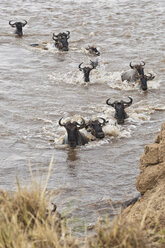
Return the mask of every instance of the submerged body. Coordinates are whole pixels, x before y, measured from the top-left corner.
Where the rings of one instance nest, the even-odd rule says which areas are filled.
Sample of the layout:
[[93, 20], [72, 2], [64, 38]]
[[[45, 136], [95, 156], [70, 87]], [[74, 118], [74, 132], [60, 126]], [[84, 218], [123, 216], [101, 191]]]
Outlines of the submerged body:
[[95, 56], [100, 56], [100, 52], [98, 50], [95, 46], [88, 46], [86, 49], [90, 55]]
[[143, 91], [146, 91], [148, 89], [147, 82], [149, 80], [153, 80], [155, 76], [154, 76], [150, 73], [149, 72], [149, 76], [148, 76], [144, 74], [144, 67], [145, 63], [146, 62], [142, 61], [143, 62], [137, 65], [132, 65], [130, 61], [130, 65], [131, 69], [126, 71], [121, 74], [121, 80], [123, 81], [134, 82], [138, 81], [140, 82], [140, 86]]
[[16, 34], [20, 37], [24, 36], [23, 35], [23, 28], [27, 23], [27, 22], [25, 19], [23, 24], [23, 22], [16, 22], [12, 23], [12, 21], [9, 21], [9, 25], [14, 28], [16, 28], [15, 33]]
[[70, 32], [68, 31], [65, 33], [66, 32], [60, 33], [57, 35], [56, 36], [53, 32], [53, 36], [52, 38], [55, 42], [55, 47], [59, 50], [64, 51], [68, 51], [69, 49], [69, 45], [68, 40], [70, 37]]
[[67, 144], [71, 147], [74, 147], [84, 145], [88, 143], [88, 140], [84, 134], [79, 131], [80, 132], [76, 132], [74, 137], [67, 132], [67, 134], [63, 140], [63, 144]]
[[82, 119], [82, 123], [80, 123], [80, 124], [75, 121], [73, 122], [68, 121], [68, 122], [62, 124], [61, 119], [62, 121], [62, 117], [59, 121], [59, 125], [65, 127], [67, 134], [63, 141], [63, 144], [68, 144], [69, 146], [74, 148], [75, 147], [78, 145], [84, 145], [89, 142], [88, 141], [88, 140], [83, 133], [82, 133], [78, 130], [81, 129], [85, 127], [85, 121], [83, 120]]
[[90, 78], [89, 77], [91, 70], [96, 69], [96, 68], [98, 65], [98, 61], [90, 61], [90, 66], [88, 66], [82, 67], [83, 62], [79, 64], [79, 70], [83, 72], [84, 76], [84, 81], [86, 82], [90, 82]]
[[126, 71], [121, 74], [121, 80], [123, 81], [127, 80], [125, 81], [132, 82], [136, 82], [134, 81], [138, 80], [139, 77], [137, 71], [133, 69], [130, 69]]
[[128, 102], [122, 100], [120, 101], [115, 101], [112, 103], [109, 102], [110, 98], [106, 100], [106, 104], [109, 105], [115, 109], [115, 118], [117, 119], [117, 123], [120, 124], [124, 124], [124, 121], [127, 117], [128, 119], [128, 116], [126, 112], [125, 113], [125, 108], [130, 106], [132, 104], [133, 100], [131, 97], [129, 97], [130, 101]]

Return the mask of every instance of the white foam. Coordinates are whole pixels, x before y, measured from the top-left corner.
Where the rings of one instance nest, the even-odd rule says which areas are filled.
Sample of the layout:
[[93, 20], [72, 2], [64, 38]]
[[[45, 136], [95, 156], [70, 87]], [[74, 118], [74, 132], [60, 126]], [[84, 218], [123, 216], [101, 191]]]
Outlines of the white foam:
[[[79, 71], [78, 67], [73, 71], [64, 74], [58, 73], [52, 73], [49, 77], [51, 80], [64, 82], [64, 80], [66, 84], [71, 84], [75, 85], [79, 84], [80, 85], [89, 86], [95, 84], [107, 84], [108, 87], [113, 89], [117, 89], [127, 91], [141, 91], [140, 86], [140, 82], [135, 82], [121, 81], [121, 76], [122, 72], [108, 72], [105, 70], [105, 66], [104, 62], [98, 59], [99, 65], [98, 67], [90, 72], [90, 82], [84, 82], [83, 73], [82, 71]], [[158, 89], [160, 86], [160, 81], [155, 78], [154, 80], [150, 80], [146, 83], [148, 83], [148, 89]], [[88, 58], [84, 59], [83, 66], [87, 66], [90, 64], [90, 60], [91, 59]], [[86, 54], [85, 48], [83, 49], [82, 47], [82, 51]], [[154, 75], [154, 73], [151, 74]]]

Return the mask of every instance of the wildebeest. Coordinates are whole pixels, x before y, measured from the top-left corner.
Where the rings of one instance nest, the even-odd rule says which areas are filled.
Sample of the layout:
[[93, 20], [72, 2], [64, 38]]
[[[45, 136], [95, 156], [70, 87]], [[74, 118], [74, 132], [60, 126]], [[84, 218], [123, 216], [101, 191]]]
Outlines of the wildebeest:
[[144, 75], [144, 68], [145, 62], [141, 61], [143, 62], [138, 65], [136, 64], [137, 65], [132, 65], [131, 61], [129, 65], [131, 69], [126, 71], [121, 74], [121, 77], [122, 81], [127, 80], [128, 82], [132, 82], [137, 80], [138, 78], [139, 80], [139, 75]]
[[152, 80], [156, 77], [150, 73], [149, 72], [149, 76], [145, 75], [139, 75], [139, 78], [141, 83], [141, 87], [143, 91], [146, 91], [148, 87], [147, 86], [147, 81]]
[[53, 37], [52, 38], [55, 42], [55, 47], [60, 50], [63, 51], [67, 51], [69, 50], [68, 45], [69, 47], [68, 40], [70, 37], [70, 32], [68, 31], [65, 33], [66, 32], [60, 33], [56, 35], [53, 33]]
[[79, 70], [82, 71], [83, 71], [84, 75], [84, 80], [85, 82], [89, 82], [90, 81], [89, 76], [89, 75], [91, 71], [91, 70], [96, 69], [96, 68], [98, 65], [98, 61], [93, 62], [95, 61], [90, 61], [90, 66], [82, 67], [80, 66], [84, 63], [83, 62], [79, 64]]
[[106, 104], [112, 106], [115, 110], [115, 118], [117, 119], [117, 123], [120, 124], [124, 124], [124, 121], [127, 117], [128, 119], [128, 116], [126, 112], [125, 113], [125, 108], [130, 106], [132, 104], [133, 100], [131, 97], [127, 97], [131, 100], [128, 102], [122, 100], [120, 101], [115, 101], [112, 103], [109, 102], [110, 98], [106, 100]]
[[100, 117], [99, 119], [94, 120], [90, 120], [86, 123], [85, 127], [87, 131], [91, 133], [91, 134], [97, 138], [101, 139], [105, 137], [103, 136], [105, 136], [103, 131], [102, 128], [108, 121], [107, 122], [104, 118]]
[[96, 47], [92, 46], [87, 46], [89, 47], [85, 48], [89, 53], [91, 55], [96, 56], [100, 56], [100, 53]]
[[141, 194], [140, 192], [136, 197], [133, 198], [122, 203], [122, 207], [125, 208], [126, 208], [131, 205], [135, 204], [142, 195]]
[[10, 20], [9, 23], [9, 24], [11, 27], [16, 28], [15, 33], [16, 34], [20, 37], [24, 36], [23, 35], [23, 31], [22, 29], [27, 23], [27, 22], [25, 19], [23, 24], [23, 22], [17, 22], [11, 23], [14, 21]]
[[71, 122], [72, 121], [68, 121], [65, 123], [60, 122], [62, 121], [63, 117], [59, 120], [59, 125], [65, 127], [66, 131], [67, 131], [67, 135], [63, 141], [63, 144], [68, 144], [69, 146], [74, 148], [75, 147], [78, 145], [84, 145], [89, 142], [88, 141], [88, 140], [83, 133], [82, 134], [79, 130], [85, 127], [85, 121], [86, 120], [82, 119], [82, 123], [79, 124], [79, 123], [75, 121]]
[[147, 89], [147, 81], [150, 80], [154, 79], [155, 75], [154, 77], [151, 73], [149, 73], [150, 75], [148, 76], [144, 74], [144, 67], [145, 63], [143, 60], [142, 63], [134, 65], [132, 65], [131, 61], [130, 64], [131, 69], [126, 71], [127, 72], [123, 72], [121, 76], [122, 81], [127, 80], [128, 82], [132, 82], [135, 81], [140, 80], [141, 85], [141, 89], [144, 91], [148, 90]]
[[47, 44], [49, 43], [45, 42], [41, 42], [43, 43], [38, 44], [40, 43], [32, 43], [29, 45], [35, 48], [38, 48], [44, 50], [48, 50]]

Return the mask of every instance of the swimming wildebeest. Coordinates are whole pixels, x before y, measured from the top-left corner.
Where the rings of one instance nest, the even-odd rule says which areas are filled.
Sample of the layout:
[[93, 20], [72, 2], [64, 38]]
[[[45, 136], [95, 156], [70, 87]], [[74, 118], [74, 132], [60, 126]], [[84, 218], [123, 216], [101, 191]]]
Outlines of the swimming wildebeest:
[[27, 23], [27, 22], [25, 19], [23, 24], [23, 22], [17, 22], [11, 23], [14, 21], [10, 20], [12, 21], [9, 21], [9, 25], [14, 28], [16, 28], [15, 33], [16, 34], [20, 37], [24, 36], [23, 35], [23, 31], [22, 29]]
[[85, 48], [88, 52], [90, 54], [94, 56], [100, 56], [100, 53], [96, 47], [92, 46], [87, 46], [89, 47]]
[[62, 51], [67, 51], [69, 50], [68, 45], [69, 47], [68, 40], [70, 37], [70, 32], [68, 31], [65, 33], [66, 32], [60, 33], [56, 35], [53, 33], [53, 37], [52, 38], [55, 42], [55, 47]]
[[65, 123], [60, 122], [62, 121], [63, 117], [59, 120], [59, 125], [65, 127], [65, 128], [67, 132], [67, 136], [64, 138], [63, 143], [64, 144], [68, 144], [69, 146], [74, 148], [75, 147], [78, 145], [84, 145], [89, 142], [88, 141], [88, 140], [83, 133], [82, 134], [79, 130], [85, 127], [85, 121], [83, 118], [82, 121], [79, 125], [79, 123], [75, 121], [71, 122], [72, 121], [68, 121]]
[[144, 67], [145, 63], [143, 60], [142, 63], [134, 65], [132, 65], [131, 61], [130, 64], [131, 69], [127, 71], [122, 73], [121, 77], [122, 81], [127, 80], [128, 82], [132, 82], [135, 81], [140, 80], [141, 85], [141, 89], [144, 91], [148, 90], [147, 89], [147, 81], [150, 80], [154, 79], [155, 75], [154, 77], [151, 73], [149, 73], [150, 75], [148, 76], [144, 74]]
[[139, 80], [139, 75], [144, 75], [144, 68], [145, 62], [143, 62], [138, 65], [136, 64], [137, 65], [132, 65], [131, 61], [129, 65], [131, 69], [126, 71], [122, 73], [121, 77], [122, 81], [127, 80], [128, 82], [132, 82], [137, 80], [138, 78]]
[[98, 65], [98, 61], [94, 61], [96, 62], [90, 60], [90, 66], [82, 67], [80, 66], [84, 63], [83, 62], [79, 64], [79, 70], [82, 71], [83, 71], [84, 75], [84, 80], [85, 82], [89, 82], [90, 81], [89, 76], [89, 75], [91, 71], [91, 70], [96, 69], [96, 68]]
[[133, 100], [131, 97], [129, 97], [130, 101], [128, 102], [122, 100], [120, 101], [115, 101], [112, 103], [109, 102], [110, 98], [106, 100], [106, 104], [112, 106], [115, 110], [115, 118], [117, 119], [117, 123], [120, 124], [124, 124], [124, 121], [127, 117], [128, 119], [128, 116], [126, 112], [125, 113], [125, 108], [129, 107], [132, 104]]
[[126, 208], [131, 205], [135, 204], [142, 195], [141, 194], [140, 192], [136, 197], [133, 198], [122, 203], [122, 207], [125, 208]]
[[101, 139], [105, 137], [104, 133], [102, 129], [102, 127], [109, 121], [107, 121], [103, 118], [101, 117], [95, 120], [90, 120], [86, 123], [85, 128], [88, 132], [89, 132], [94, 136], [97, 138]]

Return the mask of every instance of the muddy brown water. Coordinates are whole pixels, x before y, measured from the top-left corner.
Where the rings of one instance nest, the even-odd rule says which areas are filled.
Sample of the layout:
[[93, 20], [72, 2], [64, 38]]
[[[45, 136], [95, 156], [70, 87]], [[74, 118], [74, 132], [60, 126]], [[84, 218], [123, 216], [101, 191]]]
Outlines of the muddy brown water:
[[[164, 119], [165, 79], [165, 51], [164, 47], [165, 34], [164, 30], [165, 22], [165, 4], [164, 0], [155, 1], [151, 0], [137, 1], [122, 0], [104, 1], [76, 1], [72, 0], [48, 1], [39, 0], [35, 1], [25, 0], [13, 2], [3, 0], [1, 4], [0, 61], [0, 156], [1, 160], [0, 179], [0, 185], [1, 189], [15, 190], [17, 178], [25, 185], [30, 184], [31, 178], [28, 165], [30, 164], [35, 178], [44, 184], [48, 173], [48, 169], [52, 156], [54, 156], [53, 168], [47, 188], [58, 193], [54, 200], [57, 204], [59, 210], [68, 214], [80, 227], [84, 222], [88, 225], [95, 223], [99, 215], [109, 213], [112, 217], [117, 211], [112, 205], [132, 198], [137, 195], [135, 184], [136, 178], [139, 172], [139, 160], [145, 145], [152, 142], [157, 134]], [[73, 150], [60, 143], [65, 134], [65, 130], [57, 124], [61, 116], [65, 119], [80, 120], [82, 116], [86, 120], [98, 117], [106, 118], [109, 122], [104, 129], [106, 135], [104, 139], [92, 141], [86, 145]], [[155, 79], [148, 82], [148, 91], [143, 93], [138, 84], [122, 83], [120, 79], [121, 73], [129, 68], [130, 60], [134, 63], [145, 61], [145, 72], [155, 74]], [[133, 99], [133, 104], [127, 110], [129, 117], [122, 126], [115, 125], [114, 110], [105, 104], [107, 98], [114, 100], [127, 100], [130, 95]], [[97, 59], [86, 53], [85, 48], [89, 45], [95, 45], [102, 55], [98, 57], [99, 67], [91, 72], [89, 84], [83, 83], [83, 75], [78, 69], [78, 65], [82, 62], [86, 64]], [[53, 45], [52, 34], [66, 31], [70, 31], [69, 52], [59, 52]], [[9, 26], [8, 20], [25, 20], [29, 21], [23, 30], [25, 35], [21, 38], [17, 38], [14, 33], [14, 29]], [[47, 50], [31, 47], [32, 42], [46, 45]]]

